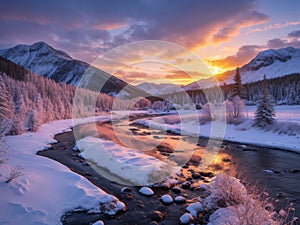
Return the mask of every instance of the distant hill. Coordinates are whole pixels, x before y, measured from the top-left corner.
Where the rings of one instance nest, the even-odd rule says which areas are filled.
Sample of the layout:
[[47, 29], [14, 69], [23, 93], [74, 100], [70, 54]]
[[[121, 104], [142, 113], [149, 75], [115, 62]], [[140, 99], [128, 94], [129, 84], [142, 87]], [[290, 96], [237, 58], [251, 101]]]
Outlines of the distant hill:
[[139, 88], [140, 89], [145, 90], [149, 93], [155, 96], [156, 95], [162, 95], [171, 93], [176, 92], [183, 90], [181, 86], [173, 84], [159, 84], [147, 82], [145, 82], [135, 86]]

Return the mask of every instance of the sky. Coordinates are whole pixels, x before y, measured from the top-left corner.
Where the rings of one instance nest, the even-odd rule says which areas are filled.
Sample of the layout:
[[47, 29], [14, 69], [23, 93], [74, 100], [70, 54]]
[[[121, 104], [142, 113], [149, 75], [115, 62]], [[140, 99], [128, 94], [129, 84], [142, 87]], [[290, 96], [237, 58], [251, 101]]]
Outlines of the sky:
[[[27, 0], [20, 1], [12, 0], [0, 1], [0, 48], [7, 48], [19, 44], [31, 44], [38, 41], [44, 41], [55, 48], [65, 51], [73, 58], [92, 63], [98, 66], [97, 59], [106, 54], [125, 44], [147, 40], [163, 41], [176, 44], [186, 50], [185, 54], [194, 54], [205, 63], [211, 73], [197, 71], [190, 62], [194, 60], [182, 60], [178, 53], [171, 56], [176, 59], [170, 64], [159, 62], [145, 62], [161, 50], [166, 51], [164, 47], [149, 50], [147, 45], [141, 46], [133, 52], [128, 53], [127, 60], [128, 64], [113, 74], [126, 81], [134, 84], [145, 82], [184, 84], [216, 74], [231, 70], [248, 62], [260, 51], [270, 48], [276, 49], [289, 46], [300, 48], [300, 1], [294, 0], [216, 0], [212, 1], [190, 0], [132, 0], [128, 1], [120, 0], [95, 0], [79, 1], [55, 0], [51, 1]], [[131, 60], [132, 53], [139, 54], [140, 61]], [[122, 61], [121, 56], [115, 54], [114, 61]], [[186, 69], [190, 65], [190, 69], [182, 70], [181, 62]], [[173, 48], [171, 43], [168, 48]]]

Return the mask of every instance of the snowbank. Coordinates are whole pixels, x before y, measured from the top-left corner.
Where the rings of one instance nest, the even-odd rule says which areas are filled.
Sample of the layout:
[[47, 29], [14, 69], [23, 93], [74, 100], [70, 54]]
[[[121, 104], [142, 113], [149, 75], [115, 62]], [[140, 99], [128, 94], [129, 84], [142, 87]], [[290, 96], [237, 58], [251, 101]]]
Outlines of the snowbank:
[[[180, 121], [180, 118], [175, 119], [176, 115], [170, 116], [162, 116], [157, 119], [141, 119], [134, 121], [139, 124], [162, 130], [167, 130], [178, 134], [182, 133], [183, 134], [193, 135], [199, 134], [199, 136], [221, 139], [246, 144], [251, 144], [263, 146], [268, 147], [272, 147], [284, 149], [293, 151], [300, 152], [300, 132], [296, 135], [292, 135], [290, 136], [269, 131], [262, 130], [252, 126], [253, 120], [249, 119], [242, 123], [238, 125], [230, 124], [226, 124], [225, 134], [224, 135], [216, 129], [213, 133], [211, 123], [207, 122], [209, 123], [199, 125], [199, 123], [193, 121], [187, 122], [183, 125], [179, 123], [173, 123], [175, 121]], [[288, 113], [281, 112], [281, 120], [282, 122]], [[220, 126], [220, 130], [223, 130], [224, 123], [223, 125], [222, 122], [219, 125], [215, 123], [215, 127]], [[295, 111], [292, 118], [297, 118]], [[172, 121], [173, 124], [168, 124], [168, 121]]]
[[123, 179], [117, 182], [124, 182], [124, 184], [133, 184], [139, 186], [148, 185], [163, 181], [164, 180], [177, 172], [180, 168], [174, 167], [151, 156], [145, 154], [141, 151], [134, 149], [129, 149], [123, 146], [121, 146], [111, 141], [92, 137], [86, 137], [76, 142], [81, 151], [80, 156], [102, 168], [104, 168], [107, 173], [106, 178], [116, 181], [115, 176]]
[[[0, 191], [1, 195], [0, 202], [0, 224], [60, 224], [60, 219], [63, 214], [69, 211], [77, 208], [86, 209], [92, 209], [95, 211], [113, 214], [125, 207], [123, 203], [119, 202], [117, 198], [104, 192], [104, 191], [90, 183], [87, 179], [73, 172], [68, 168], [57, 162], [41, 156], [35, 155], [37, 151], [45, 148], [50, 143], [55, 142], [53, 136], [57, 133], [62, 132], [72, 126], [72, 122], [79, 123], [108, 119], [108, 116], [73, 121], [69, 120], [54, 121], [48, 124], [42, 125], [37, 133], [30, 133], [28, 132], [18, 136], [10, 136], [6, 137], [6, 144], [8, 149], [7, 157], [10, 160], [5, 164], [0, 164]], [[9, 168], [13, 168], [16, 165], [21, 166], [23, 175], [15, 179], [9, 183], [5, 183], [9, 174]]]

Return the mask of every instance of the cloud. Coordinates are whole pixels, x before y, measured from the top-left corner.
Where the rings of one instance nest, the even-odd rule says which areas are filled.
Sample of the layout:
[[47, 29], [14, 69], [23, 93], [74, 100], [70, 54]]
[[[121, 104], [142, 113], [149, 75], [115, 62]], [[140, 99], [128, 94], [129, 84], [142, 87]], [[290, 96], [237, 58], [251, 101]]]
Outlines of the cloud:
[[300, 21], [287, 21], [283, 23], [277, 23], [261, 27], [249, 28], [245, 30], [245, 34], [248, 34], [256, 32], [261, 32], [270, 30], [279, 29], [280, 29], [292, 26], [296, 26], [300, 24]]
[[36, 41], [43, 40], [54, 46], [69, 52], [74, 56], [91, 62], [97, 55], [122, 44], [140, 40], [162, 40], [174, 42], [189, 48], [193, 48], [207, 43], [214, 34], [214, 41], [223, 41], [233, 36], [240, 28], [265, 21], [267, 16], [255, 10], [255, 0], [243, 0], [239, 1], [231, 0], [202, 1], [194, 0], [177, 1], [169, 0], [160, 1], [138, 0], [127, 1], [119, 0], [106, 1], [98, 0], [92, 0], [87, 3], [79, 0], [69, 1], [54, 0], [45, 2], [32, 0], [21, 1], [13, 0], [8, 1], [0, 0], [1, 4], [0, 13], [0, 28], [1, 32], [0, 43], [0, 48], [20, 43], [32, 43]]
[[300, 30], [296, 30], [291, 32], [288, 34], [288, 37], [296, 38], [300, 38]]
[[229, 56], [226, 57], [222, 59], [212, 60], [208, 60], [209, 64], [211, 64], [220, 68], [227, 69], [234, 68], [238, 66], [240, 66], [250, 61], [259, 51], [263, 49], [263, 46], [255, 45], [244, 45], [239, 48], [236, 54]]
[[246, 27], [255, 25], [260, 24], [266, 22], [269, 18], [268, 16], [255, 10], [246, 12], [243, 12], [235, 18], [232, 18], [225, 26], [220, 29], [214, 34], [212, 38], [213, 42], [217, 43], [222, 42], [227, 40], [231, 37], [237, 34], [240, 29]]
[[211, 65], [216, 66], [223, 69], [229, 69], [227, 70], [234, 68], [238, 66], [241, 66], [247, 63], [257, 55], [257, 53], [263, 50], [271, 48], [273, 49], [277, 49], [286, 47], [291, 46], [291, 47], [300, 48], [300, 30], [296, 30], [289, 33], [286, 38], [275, 38], [268, 40], [266, 44], [264, 45], [244, 45], [240, 47], [236, 53], [236, 54], [228, 56], [224, 58], [220, 59], [206, 60]]

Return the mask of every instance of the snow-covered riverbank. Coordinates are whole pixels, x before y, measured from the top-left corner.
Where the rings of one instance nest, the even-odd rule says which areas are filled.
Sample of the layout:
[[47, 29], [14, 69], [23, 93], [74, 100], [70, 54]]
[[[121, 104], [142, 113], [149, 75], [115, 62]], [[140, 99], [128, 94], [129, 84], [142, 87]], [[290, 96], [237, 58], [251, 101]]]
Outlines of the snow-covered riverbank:
[[[175, 133], [179, 133], [183, 132], [184, 134], [197, 135], [204, 137], [216, 138], [245, 144], [250, 144], [268, 147], [279, 148], [296, 152], [300, 152], [300, 131], [292, 131], [289, 122], [285, 121], [292, 117], [294, 121], [300, 118], [299, 106], [289, 106], [291, 113], [288, 109], [284, 110], [280, 106], [276, 108], [278, 111], [276, 119], [283, 122], [278, 124], [280, 130], [286, 131], [287, 133], [291, 132], [291, 135], [281, 134], [278, 132], [262, 130], [252, 126], [253, 122], [254, 108], [252, 107], [247, 107], [248, 117], [245, 121], [238, 125], [230, 124], [225, 124], [222, 122], [214, 124], [216, 132], [211, 132], [212, 128], [212, 123], [208, 122], [200, 125], [198, 121], [188, 119], [190, 116], [188, 112], [180, 112], [181, 116], [175, 115], [168, 115], [162, 116], [152, 119], [142, 119], [135, 121], [136, 123], [152, 127], [158, 129], [171, 131]], [[191, 110], [190, 114], [195, 114], [195, 112]], [[185, 121], [185, 123], [181, 125], [180, 121]], [[298, 127], [299, 123], [293, 123]], [[224, 136], [222, 131], [222, 130], [224, 130]], [[218, 130], [218, 126], [221, 128]]]
[[[41, 126], [39, 131], [35, 133], [28, 132], [17, 136], [10, 136], [6, 137], [7, 152], [4, 156], [9, 160], [4, 164], [0, 164], [0, 191], [1, 195], [0, 202], [0, 224], [60, 224], [60, 219], [63, 214], [76, 208], [87, 209], [110, 214], [114, 214], [118, 211], [124, 209], [125, 205], [115, 197], [108, 194], [99, 188], [90, 183], [87, 179], [71, 171], [70, 169], [55, 161], [36, 155], [36, 152], [47, 147], [49, 143], [56, 142], [53, 138], [55, 134], [69, 130], [73, 123], [83, 123], [98, 120], [108, 120], [109, 116], [103, 116], [96, 118], [90, 118], [76, 121], [68, 120], [55, 121]], [[16, 166], [22, 175], [12, 180], [10, 183], [6, 183], [7, 178]]]

